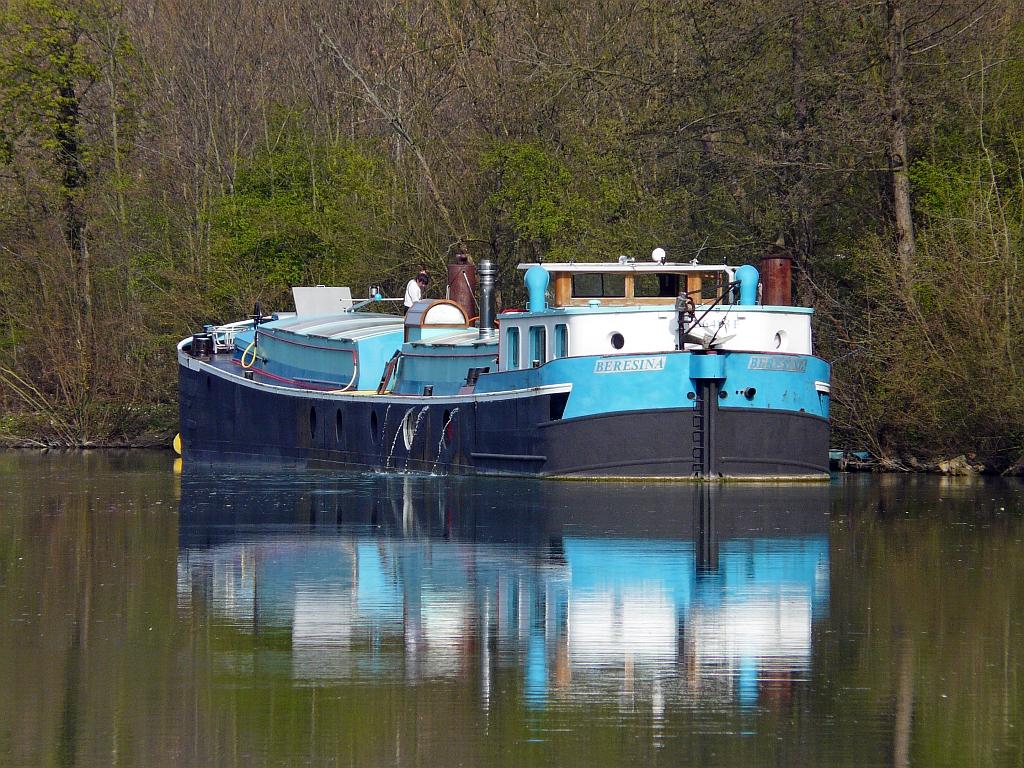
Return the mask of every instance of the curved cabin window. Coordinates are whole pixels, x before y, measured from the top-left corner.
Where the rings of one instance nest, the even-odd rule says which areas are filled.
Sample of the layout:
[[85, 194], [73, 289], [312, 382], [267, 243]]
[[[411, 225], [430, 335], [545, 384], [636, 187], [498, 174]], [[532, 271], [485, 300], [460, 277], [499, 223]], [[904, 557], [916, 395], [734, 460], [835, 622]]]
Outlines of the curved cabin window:
[[546, 330], [545, 326], [531, 326], [529, 329], [530, 351], [530, 362], [534, 367], [542, 365], [546, 362]]
[[509, 327], [506, 332], [506, 353], [507, 357], [506, 370], [517, 369], [520, 367], [520, 331], [518, 327]]
[[563, 358], [568, 356], [568, 332], [566, 324], [555, 324], [554, 358]]
[[679, 283], [679, 274], [638, 273], [634, 277], [634, 296], [640, 298], [675, 298], [680, 294]]
[[625, 276], [621, 273], [578, 273], [572, 275], [572, 292], [573, 298], [625, 298]]

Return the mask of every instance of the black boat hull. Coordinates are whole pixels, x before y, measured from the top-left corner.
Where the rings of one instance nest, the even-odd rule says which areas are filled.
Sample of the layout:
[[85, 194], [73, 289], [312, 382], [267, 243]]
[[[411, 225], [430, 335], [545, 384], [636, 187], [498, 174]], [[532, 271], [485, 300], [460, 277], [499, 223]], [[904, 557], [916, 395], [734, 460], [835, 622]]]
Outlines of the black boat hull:
[[459, 474], [498, 474], [578, 478], [648, 478], [827, 479], [829, 428], [827, 420], [806, 413], [720, 406], [712, 384], [693, 408], [626, 411], [571, 419], [560, 419], [565, 393], [527, 393], [503, 398], [447, 399], [435, 403], [419, 398], [339, 397], [244, 384], [237, 377], [179, 365], [183, 458], [188, 462], [264, 462], [312, 467], [418, 471]]

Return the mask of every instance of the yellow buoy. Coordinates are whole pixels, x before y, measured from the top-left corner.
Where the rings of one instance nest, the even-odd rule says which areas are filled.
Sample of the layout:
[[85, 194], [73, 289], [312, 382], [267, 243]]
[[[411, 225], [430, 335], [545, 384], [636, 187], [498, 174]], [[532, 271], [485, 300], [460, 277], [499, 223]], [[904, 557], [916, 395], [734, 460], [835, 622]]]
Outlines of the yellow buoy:
[[181, 458], [176, 458], [173, 463], [173, 472], [175, 475], [179, 475], [182, 473], [182, 469], [183, 463]]
[[182, 455], [182, 445], [181, 436], [178, 432], [173, 439], [172, 446], [175, 452], [180, 456]]

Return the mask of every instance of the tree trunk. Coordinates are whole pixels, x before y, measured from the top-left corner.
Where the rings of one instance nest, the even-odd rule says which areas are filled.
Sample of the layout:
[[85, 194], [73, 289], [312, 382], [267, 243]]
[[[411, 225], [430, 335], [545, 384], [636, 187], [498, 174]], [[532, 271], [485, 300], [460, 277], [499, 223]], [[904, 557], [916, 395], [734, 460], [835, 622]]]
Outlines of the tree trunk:
[[806, 90], [806, 80], [803, 49], [805, 43], [803, 21], [806, 10], [805, 3], [801, 0], [793, 10], [790, 34], [790, 47], [792, 74], [792, 90], [794, 117], [792, 144], [785, 160], [796, 165], [796, 174], [789, 180], [793, 187], [787, 191], [791, 220], [786, 244], [795, 258], [796, 295], [801, 303], [810, 303], [812, 297], [804, 279], [810, 271], [814, 246], [814, 222], [810, 204], [811, 184], [809, 169], [810, 156], [807, 129], [810, 111]]
[[91, 262], [86, 235], [86, 218], [81, 205], [81, 198], [87, 179], [82, 160], [79, 136], [79, 103], [74, 83], [68, 73], [59, 84], [60, 106], [55, 134], [58, 148], [58, 162], [61, 169], [61, 189], [64, 237], [73, 261], [77, 302], [78, 350], [80, 362], [79, 378], [82, 390], [79, 394], [84, 401], [93, 385], [94, 315]]
[[909, 281], [915, 258], [916, 248], [913, 223], [909, 173], [910, 160], [907, 133], [909, 110], [905, 90], [907, 55], [905, 36], [905, 19], [900, 0], [887, 0], [887, 42], [889, 65], [889, 160], [898, 255], [903, 279]]

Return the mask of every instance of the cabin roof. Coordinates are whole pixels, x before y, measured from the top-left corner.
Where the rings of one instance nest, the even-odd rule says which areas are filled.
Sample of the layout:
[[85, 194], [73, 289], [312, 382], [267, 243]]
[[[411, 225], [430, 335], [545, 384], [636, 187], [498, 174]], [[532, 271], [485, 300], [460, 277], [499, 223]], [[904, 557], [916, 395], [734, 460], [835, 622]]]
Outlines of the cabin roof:
[[605, 262], [601, 263], [587, 262], [574, 262], [556, 263], [550, 262], [538, 263], [530, 262], [520, 263], [516, 269], [527, 270], [534, 266], [539, 266], [550, 272], [593, 273], [636, 273], [681, 274], [685, 273], [732, 272], [738, 267], [721, 264], [713, 265], [690, 263], [659, 263], [651, 262]]
[[403, 318], [397, 316], [369, 313], [347, 313], [336, 315], [313, 317], [292, 316], [265, 324], [267, 328], [288, 332], [303, 336], [353, 341], [384, 333], [400, 331], [403, 327]]
[[[575, 316], [592, 315], [651, 313], [662, 313], [674, 311], [674, 299], [663, 299], [661, 304], [578, 306], [550, 306], [541, 312], [532, 312], [515, 309], [498, 312], [497, 317], [503, 322], [521, 320], [528, 322], [540, 316], [558, 317], [571, 315]], [[749, 305], [722, 304], [712, 309], [706, 306], [698, 305], [698, 312], [708, 311], [716, 314], [738, 314], [755, 313], [778, 314], [814, 314], [813, 308], [797, 306]]]

